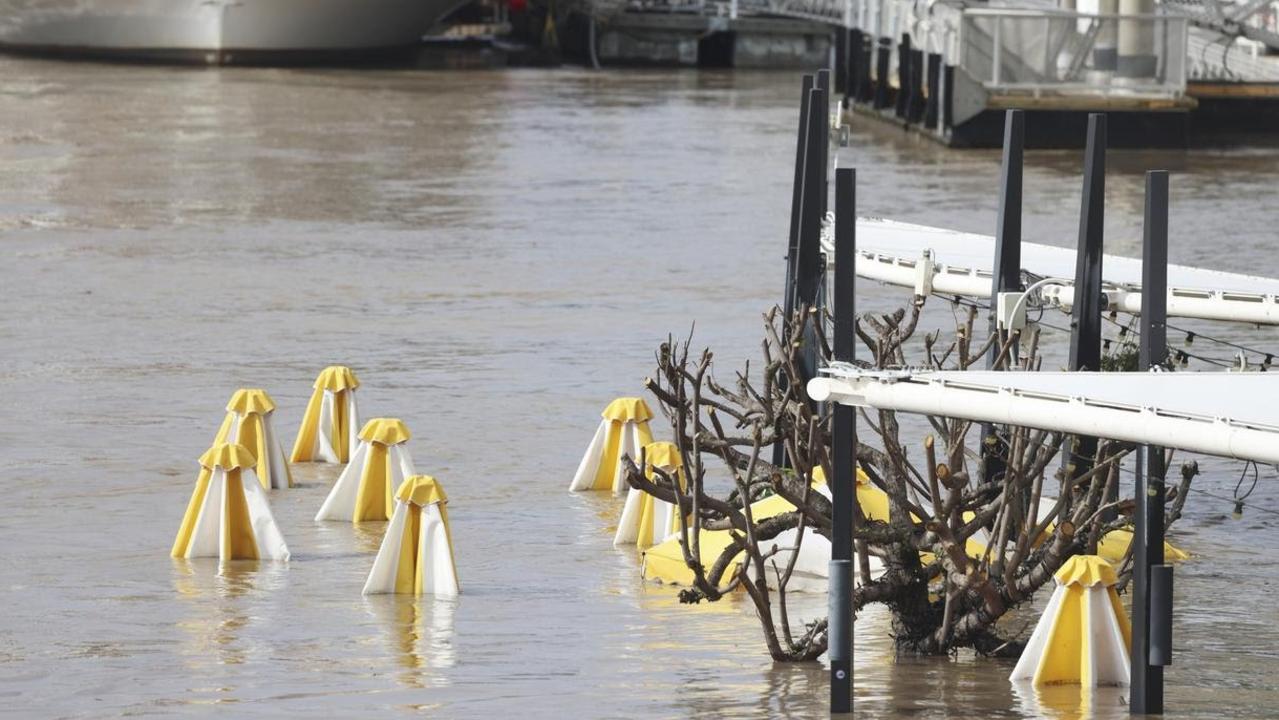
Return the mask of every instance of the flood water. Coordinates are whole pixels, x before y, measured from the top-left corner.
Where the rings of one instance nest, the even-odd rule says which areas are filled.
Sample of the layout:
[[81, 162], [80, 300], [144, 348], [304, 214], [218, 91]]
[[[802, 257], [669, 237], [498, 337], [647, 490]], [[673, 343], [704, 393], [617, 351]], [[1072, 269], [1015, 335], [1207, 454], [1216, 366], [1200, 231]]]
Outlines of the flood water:
[[[760, 313], [780, 297], [799, 81], [793, 74], [531, 70], [469, 72], [174, 69], [0, 59], [0, 488], [0, 712], [23, 718], [201, 715], [217, 704], [233, 717], [424, 715], [435, 717], [819, 717], [828, 702], [825, 666], [772, 664], [748, 601], [680, 606], [674, 589], [641, 583], [636, 553], [610, 545], [620, 501], [566, 490], [607, 400], [640, 391], [656, 345], [672, 331], [716, 348], [721, 376], [758, 351]], [[333, 465], [295, 466], [298, 487], [269, 494], [294, 559], [284, 565], [173, 561], [167, 555], [205, 451], [237, 386], [266, 387], [276, 401], [275, 430], [289, 448], [316, 373], [331, 362], [355, 368], [362, 415], [404, 418], [416, 465], [447, 487], [463, 596], [456, 602], [360, 595], [383, 528], [311, 520], [340, 469]], [[1167, 672], [1169, 717], [1279, 716], [1279, 579], [1276, 471], [1266, 467], [1242, 520], [1230, 520], [1231, 502], [1195, 494], [1175, 540], [1197, 556], [1177, 568], [1176, 665]], [[1279, 151], [1240, 150], [1111, 154], [1107, 251], [1137, 253], [1144, 168], [1173, 169], [1173, 261], [1265, 274], [1279, 274], [1274, 189], [1279, 181]], [[1083, 706], [1077, 692], [1028, 693], [1008, 685], [1009, 662], [974, 658], [895, 659], [883, 609], [869, 608], [857, 621], [856, 704], [862, 717], [1126, 717], [1125, 692], [1103, 691]], [[994, 226], [998, 153], [949, 151], [898, 130], [859, 123], [839, 161], [858, 167], [860, 212], [990, 233]], [[1031, 153], [1027, 173], [1027, 236], [1070, 244], [1077, 228], [1080, 152]], [[1200, 489], [1229, 498], [1240, 467], [1206, 461]], [[866, 308], [891, 308], [906, 299], [901, 289], [862, 287]], [[1215, 334], [1279, 349], [1276, 334], [1217, 326]], [[807, 619], [825, 614], [824, 596], [791, 599]]]

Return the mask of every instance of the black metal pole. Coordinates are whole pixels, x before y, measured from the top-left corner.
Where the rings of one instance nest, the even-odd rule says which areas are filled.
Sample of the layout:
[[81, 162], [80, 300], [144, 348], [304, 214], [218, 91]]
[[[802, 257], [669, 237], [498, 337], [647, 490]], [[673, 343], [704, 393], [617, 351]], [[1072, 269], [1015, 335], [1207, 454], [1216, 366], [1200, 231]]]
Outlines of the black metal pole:
[[[1069, 371], [1096, 371], [1100, 369], [1103, 301], [1101, 292], [1106, 148], [1107, 142], [1106, 115], [1098, 113], [1089, 114], [1080, 218], [1069, 357]], [[1068, 478], [1073, 478], [1092, 469], [1098, 440], [1091, 437], [1075, 437], [1068, 446], [1066, 457]]]
[[853, 28], [848, 31], [846, 42], [846, 64], [845, 68], [846, 80], [845, 100], [847, 105], [851, 108], [853, 102], [858, 101], [863, 91], [862, 87], [861, 66], [864, 62], [863, 51], [864, 35], [858, 28]]
[[[829, 148], [830, 108], [830, 99], [832, 98], [831, 73], [829, 69], [822, 69], [817, 72], [816, 79], [816, 86], [822, 93], [820, 107], [817, 117], [820, 123], [816, 126], [811, 126], [819, 133], [816, 150], [820, 153], [820, 163], [821, 168], [819, 202], [819, 214], [817, 226], [817, 246], [820, 253], [820, 223], [825, 217], [828, 210], [828, 203], [826, 167]], [[810, 122], [812, 109], [810, 104]]]
[[890, 87], [889, 83], [891, 44], [891, 38], [879, 38], [878, 45], [876, 49], [876, 70], [874, 104], [874, 108], [878, 110], [886, 109], [890, 103]]
[[[1020, 110], [1007, 110], [1006, 115], [1000, 181], [989, 329], [991, 333], [1000, 335], [1000, 342], [991, 347], [987, 354], [986, 369], [993, 369], [1000, 354], [1000, 345], [1004, 339], [998, 328], [997, 308], [999, 293], [1021, 290], [1021, 253], [1024, 137], [1024, 113]], [[1004, 474], [1006, 465], [1004, 452], [997, 426], [990, 424], [982, 424], [982, 464], [984, 481], [990, 482]]]
[[898, 46], [898, 66], [897, 71], [898, 87], [895, 106], [895, 113], [898, 118], [906, 118], [907, 103], [910, 93], [911, 37], [908, 33], [903, 33]]
[[872, 69], [876, 62], [876, 44], [875, 36], [863, 32], [860, 48], [860, 64], [859, 68], [860, 82], [859, 94], [857, 100], [863, 103], [870, 103], [874, 101], [875, 93], [872, 77]]
[[943, 101], [941, 112], [941, 129], [950, 129], [953, 125], [954, 91], [954, 81], [955, 65], [945, 64], [942, 70]]
[[939, 100], [941, 87], [941, 64], [942, 56], [938, 53], [928, 53], [927, 58], [926, 82], [927, 86], [927, 99], [924, 122], [925, 127], [937, 130], [940, 116]]
[[924, 117], [927, 102], [924, 91], [925, 71], [925, 54], [922, 50], [912, 49], [910, 53], [910, 81], [909, 90], [910, 96], [908, 100], [906, 118], [908, 123], [915, 124], [921, 123]]
[[[1152, 604], [1151, 569], [1164, 563], [1164, 535], [1165, 473], [1163, 448], [1150, 446], [1144, 449], [1144, 472], [1138, 467], [1135, 491], [1132, 580], [1133, 584], [1132, 608], [1131, 686], [1130, 712], [1134, 714], [1163, 714], [1163, 666], [1152, 662], [1152, 626], [1170, 625], [1170, 617], [1155, 617], [1156, 611], [1170, 614], [1171, 601], [1156, 607]], [[1166, 322], [1168, 239], [1168, 172], [1152, 170], [1146, 177], [1139, 357], [1139, 368], [1147, 371], [1165, 362], [1167, 354]], [[1170, 656], [1165, 651], [1161, 660]]]
[[846, 96], [848, 92], [847, 58], [849, 49], [849, 33], [848, 29], [838, 25], [834, 31], [834, 43], [835, 47], [834, 58], [834, 89], [836, 94]]
[[[800, 217], [802, 205], [805, 156], [807, 140], [809, 97], [814, 86], [814, 75], [807, 74], [802, 77], [802, 87], [796, 145], [791, 212], [788, 245], [786, 259], [786, 273], [782, 306], [785, 318], [790, 318], [795, 306], [795, 282], [799, 240]], [[779, 441], [773, 447], [772, 461], [775, 466], [782, 467], [785, 461], [784, 444]]]
[[[852, 649], [853, 633], [851, 603], [852, 597], [853, 528], [856, 479], [855, 475], [856, 423], [855, 408], [837, 403], [833, 408], [832, 429], [832, 543], [828, 592], [828, 649], [830, 664], [830, 713], [849, 713], [852, 708]], [[853, 363], [855, 355], [855, 276], [854, 267], [856, 248], [855, 170], [846, 168], [837, 169], [835, 183], [835, 254], [833, 360]]]
[[[795, 310], [805, 306], [816, 307], [819, 290], [823, 280], [820, 235], [827, 199], [826, 163], [828, 148], [827, 94], [821, 86], [821, 73], [817, 87], [810, 91], [809, 101], [804, 174], [795, 283], [796, 293]], [[805, 337], [804, 362], [805, 380], [815, 377], [817, 359], [816, 344]]]

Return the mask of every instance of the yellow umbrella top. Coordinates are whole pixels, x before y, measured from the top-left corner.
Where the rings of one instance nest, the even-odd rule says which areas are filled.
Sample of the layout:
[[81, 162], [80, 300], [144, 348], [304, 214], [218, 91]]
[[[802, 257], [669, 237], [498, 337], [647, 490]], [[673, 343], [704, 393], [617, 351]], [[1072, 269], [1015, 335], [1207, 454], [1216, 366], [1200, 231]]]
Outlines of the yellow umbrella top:
[[603, 418], [613, 421], [646, 421], [652, 418], [653, 414], [649, 407], [642, 398], [634, 397], [623, 397], [612, 400], [602, 413]]
[[[815, 466], [812, 471], [812, 479], [815, 484], [826, 484], [826, 479], [824, 469], [820, 466]], [[869, 483], [869, 478], [859, 466], [855, 472], [856, 486], [861, 486]]]
[[211, 470], [218, 467], [228, 470], [239, 468], [253, 468], [256, 464], [256, 459], [251, 451], [242, 445], [231, 443], [220, 443], [213, 446], [200, 457], [199, 461], [202, 466]]
[[314, 384], [314, 388], [336, 392], [359, 387], [359, 382], [354, 373], [349, 367], [334, 365], [326, 368], [320, 373]]
[[673, 443], [661, 441], [647, 444], [644, 448], [645, 457], [648, 465], [664, 469], [677, 469], [682, 467], [682, 461], [677, 446]]
[[272, 399], [264, 389], [248, 388], [241, 388], [234, 393], [226, 409], [241, 415], [256, 414], [264, 415], [273, 411], [276, 406]]
[[1077, 584], [1087, 587], [1100, 584], [1108, 587], [1117, 584], [1117, 576], [1114, 568], [1105, 558], [1095, 555], [1081, 555], [1070, 558], [1055, 574], [1055, 578], [1060, 585], [1068, 585]]
[[359, 434], [359, 439], [372, 443], [377, 443], [388, 446], [402, 443], [410, 439], [410, 433], [407, 427], [401, 420], [394, 418], [374, 418], [367, 422]]
[[447, 503], [447, 497], [442, 486], [434, 477], [426, 475], [415, 475], [405, 479], [396, 492], [396, 499], [419, 506], [424, 506], [434, 503]]

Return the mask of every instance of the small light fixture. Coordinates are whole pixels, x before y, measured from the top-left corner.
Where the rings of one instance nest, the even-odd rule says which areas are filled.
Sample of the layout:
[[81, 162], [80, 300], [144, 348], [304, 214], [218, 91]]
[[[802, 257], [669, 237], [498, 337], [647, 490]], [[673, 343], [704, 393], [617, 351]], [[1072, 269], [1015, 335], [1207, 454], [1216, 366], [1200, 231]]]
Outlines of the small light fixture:
[[1244, 507], [1244, 503], [1242, 500], [1238, 500], [1235, 502], [1234, 509], [1232, 515], [1233, 519], [1238, 520], [1242, 518], [1243, 511]]

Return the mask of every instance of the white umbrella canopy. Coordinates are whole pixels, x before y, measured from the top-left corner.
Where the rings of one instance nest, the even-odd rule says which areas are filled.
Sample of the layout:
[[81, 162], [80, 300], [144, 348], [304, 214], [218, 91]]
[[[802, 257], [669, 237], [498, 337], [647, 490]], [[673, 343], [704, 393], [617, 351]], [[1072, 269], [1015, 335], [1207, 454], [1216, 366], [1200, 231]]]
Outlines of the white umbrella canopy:
[[625, 455], [638, 460], [640, 449], [652, 442], [649, 420], [654, 416], [644, 399], [635, 397], [621, 397], [611, 402], [602, 413], [603, 418], [576, 472], [569, 491], [610, 490], [615, 493], [622, 493], [627, 487], [622, 474], [621, 458]]
[[395, 509], [363, 591], [364, 595], [389, 593], [422, 595], [427, 594], [443, 597], [456, 596], [460, 592], [453, 552], [446, 497], [443, 487], [434, 477], [417, 474], [405, 480], [397, 490]]
[[359, 434], [359, 445], [333, 487], [316, 516], [315, 521], [334, 520], [357, 522], [390, 520], [394, 509], [394, 492], [405, 479], [417, 474], [406, 444], [410, 437], [409, 429], [401, 420], [393, 418], [376, 418], [368, 421]]
[[265, 489], [277, 489], [293, 487], [291, 472], [273, 426], [274, 401], [264, 389], [242, 388], [234, 393], [227, 406], [227, 414], [214, 440], [214, 445], [230, 442], [244, 446], [257, 458], [256, 474]]
[[[856, 227], [857, 252], [855, 274], [889, 284], [920, 289], [927, 287], [938, 293], [987, 298], [991, 297], [995, 241], [994, 237], [876, 218], [859, 218]], [[1169, 316], [1279, 324], [1279, 279], [1172, 264], [1168, 265], [1168, 312]], [[1063, 289], [1053, 297], [1067, 305], [1073, 302], [1076, 249], [1026, 242], [1021, 242], [1021, 268], [1039, 277], [1062, 279]], [[1105, 254], [1102, 261], [1103, 285], [1112, 291], [1115, 309], [1126, 312], [1140, 312], [1141, 259]], [[833, 270], [834, 253], [830, 238], [824, 238], [828, 267]]]
[[839, 362], [824, 370], [825, 376], [811, 380], [807, 387], [813, 400], [1035, 428], [1181, 449], [1186, 451], [1273, 464], [1279, 463], [1279, 403], [1273, 402], [1279, 387], [1279, 377], [1272, 373], [1234, 372], [1031, 372], [898, 370], [874, 371]]
[[292, 462], [322, 462], [339, 464], [348, 462], [351, 453], [358, 443], [357, 430], [360, 426], [355, 394], [360, 383], [352, 370], [344, 366], [331, 366], [324, 369], [317, 378], [297, 436], [291, 457]]
[[236, 560], [289, 560], [290, 553], [271, 511], [267, 496], [252, 471], [257, 459], [242, 445], [223, 443], [213, 447], [200, 458], [201, 470], [171, 551], [172, 557], [185, 558], [216, 557], [223, 561]]

